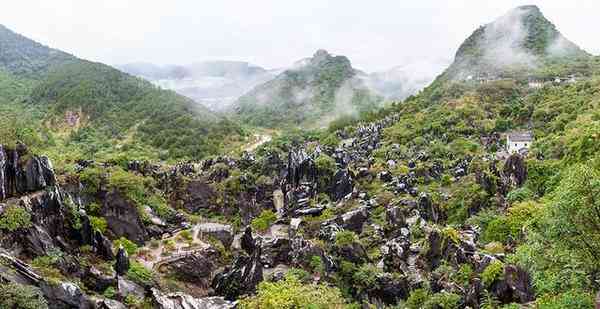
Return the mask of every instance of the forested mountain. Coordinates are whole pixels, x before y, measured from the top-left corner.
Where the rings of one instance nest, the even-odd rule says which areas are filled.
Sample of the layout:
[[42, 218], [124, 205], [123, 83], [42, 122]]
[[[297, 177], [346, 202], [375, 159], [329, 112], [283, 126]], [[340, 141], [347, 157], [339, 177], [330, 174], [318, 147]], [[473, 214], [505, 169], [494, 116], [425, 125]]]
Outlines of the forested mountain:
[[511, 10], [494, 21], [479, 28], [461, 45], [456, 53], [454, 62], [448, 69], [444, 77], [453, 80], [464, 80], [469, 78], [482, 79], [492, 79], [506, 77], [521, 77], [525, 75], [535, 75], [541, 77], [550, 77], [561, 76], [583, 71], [590, 58], [589, 54], [563, 36], [551, 22], [547, 20], [537, 6], [522, 6]]
[[[0, 308], [245, 308], [388, 308], [419, 309], [498, 308], [583, 309], [595, 307], [600, 269], [600, 59], [570, 45], [561, 59], [538, 52], [536, 66], [521, 66], [514, 72], [505, 65], [483, 65], [487, 60], [462, 53], [473, 37], [462, 44], [455, 63], [422, 92], [387, 107], [332, 121], [327, 129], [285, 131], [253, 151], [169, 164], [120, 146], [117, 157], [88, 156], [94, 160], [61, 161], [62, 153], [78, 147], [101, 150], [110, 146], [98, 143], [97, 131], [118, 135], [141, 115], [145, 115], [127, 145], [146, 144], [145, 138], [185, 139], [180, 128], [161, 127], [150, 131], [144, 122], [155, 123], [153, 109], [168, 110], [164, 102], [186, 102], [180, 96], [150, 87], [144, 82], [101, 65], [82, 62], [53, 69], [39, 83], [9, 72], [0, 75], [0, 86], [13, 92], [0, 107], [9, 111], [14, 135], [0, 134], [0, 211]], [[294, 85], [324, 90], [305, 102], [320, 103], [340, 85], [358, 74], [344, 57], [334, 57], [322, 51], [253, 92], [276, 95], [287, 102], [299, 102]], [[262, 121], [300, 121], [294, 105], [281, 105], [277, 115], [266, 113]], [[538, 69], [559, 67], [577, 78], [545, 80]], [[509, 154], [506, 140], [515, 135], [530, 136], [528, 147]], [[65, 139], [54, 132], [64, 113], [77, 130]], [[538, 8], [518, 7], [508, 15], [529, 16], [546, 27]], [[499, 41], [522, 34], [521, 19], [512, 19]], [[175, 124], [168, 113], [162, 120], [172, 126], [180, 122], [178, 104], [173, 104]], [[526, 40], [538, 42], [549, 33], [540, 30]], [[487, 74], [483, 78], [463, 78], [463, 72]], [[91, 119], [73, 117], [75, 106]], [[257, 122], [260, 115], [239, 115]], [[33, 106], [25, 115], [15, 112]], [[322, 111], [315, 106], [315, 116], [325, 115]], [[30, 147], [16, 140], [46, 147]], [[503, 45], [489, 38], [486, 44]], [[38, 112], [51, 112], [40, 119]], [[49, 158], [38, 151], [49, 150]], [[57, 159], [61, 168], [52, 168]]]
[[[241, 133], [237, 126], [216, 116], [205, 108], [173, 92], [159, 89], [146, 81], [121, 72], [104, 64], [89, 62], [37, 43], [2, 27], [0, 31], [0, 85], [2, 92], [4, 114], [3, 136], [31, 141], [31, 146], [50, 147], [58, 141], [74, 147], [75, 156], [83, 155], [87, 156], [106, 155], [116, 152], [116, 146], [123, 147], [119, 152], [129, 148], [141, 155], [157, 158], [200, 157], [217, 152], [230, 135], [234, 137]], [[23, 112], [30, 118], [26, 126], [31, 129], [13, 127], [14, 118], [20, 118]]]
[[272, 80], [258, 86], [238, 99], [233, 106], [235, 113], [241, 121], [259, 126], [272, 127], [295, 125], [315, 125], [321, 123], [327, 123], [326, 119], [346, 114], [350, 115], [374, 109], [381, 103], [381, 98], [371, 92], [358, 76], [358, 71], [353, 68], [348, 58], [341, 56], [334, 56], [323, 50], [318, 50], [313, 57], [297, 62], [294, 67], [285, 71]]
[[273, 78], [278, 74], [279, 70], [268, 70], [245, 62], [233, 61], [209, 61], [185, 65], [158, 66], [146, 63], [134, 63], [116, 66], [121, 70], [130, 74], [144, 78], [165, 89], [169, 89], [188, 97], [214, 111], [225, 111], [235, 100], [255, 86], [263, 83]]

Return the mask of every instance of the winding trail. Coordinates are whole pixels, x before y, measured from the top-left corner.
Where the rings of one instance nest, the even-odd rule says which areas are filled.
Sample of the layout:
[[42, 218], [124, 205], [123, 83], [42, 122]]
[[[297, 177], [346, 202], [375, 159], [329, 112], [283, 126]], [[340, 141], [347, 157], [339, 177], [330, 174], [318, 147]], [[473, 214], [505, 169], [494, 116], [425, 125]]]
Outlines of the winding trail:
[[[205, 249], [211, 246], [202, 240], [202, 236], [200, 232], [201, 227], [209, 223], [197, 223], [190, 230], [192, 237], [192, 242], [187, 242], [178, 237], [181, 232], [176, 233], [172, 236], [163, 238], [158, 240], [159, 244], [155, 249], [148, 242], [138, 250], [138, 254], [134, 256], [134, 259], [149, 269], [153, 269], [168, 261], [175, 260]], [[171, 241], [172, 240], [175, 245], [173, 250], [168, 250], [165, 247], [165, 242]]]
[[268, 142], [272, 140], [272, 136], [268, 134], [265, 134], [261, 133], [259, 134], [254, 134], [256, 141], [248, 145], [243, 148], [243, 151], [251, 152], [263, 144]]

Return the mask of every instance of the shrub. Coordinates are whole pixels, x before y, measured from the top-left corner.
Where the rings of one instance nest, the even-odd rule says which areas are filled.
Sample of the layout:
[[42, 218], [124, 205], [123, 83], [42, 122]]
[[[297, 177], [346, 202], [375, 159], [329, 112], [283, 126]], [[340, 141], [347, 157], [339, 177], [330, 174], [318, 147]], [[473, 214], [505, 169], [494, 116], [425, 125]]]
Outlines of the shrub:
[[359, 239], [358, 238], [357, 236], [354, 232], [346, 230], [344, 230], [336, 233], [335, 238], [335, 245], [341, 247], [345, 246], [350, 245]]
[[277, 218], [275, 213], [271, 210], [263, 210], [259, 216], [259, 217], [253, 219], [251, 223], [252, 228], [259, 231], [265, 231], [275, 222]]
[[447, 292], [441, 292], [432, 295], [425, 303], [424, 308], [429, 308], [433, 309], [435, 308], [450, 309], [454, 309], [458, 308], [461, 300], [461, 296], [453, 293]]
[[508, 238], [510, 234], [510, 228], [508, 224], [506, 216], [500, 214], [498, 217], [492, 220], [484, 227], [481, 238], [482, 241], [487, 243], [490, 242], [505, 242]]
[[31, 216], [28, 211], [24, 208], [16, 205], [11, 205], [6, 207], [0, 218], [0, 229], [6, 230], [10, 232], [13, 232], [21, 228], [27, 228], [32, 225], [31, 220]]
[[498, 242], [489, 242], [491, 243], [486, 244], [484, 248], [485, 250], [486, 251], [492, 254], [499, 254], [504, 253], [504, 247], [502, 243]]
[[89, 215], [90, 223], [91, 225], [94, 230], [97, 230], [101, 232], [101, 233], [105, 233], [107, 229], [107, 223], [106, 219], [102, 217], [90, 216]]
[[577, 309], [594, 308], [594, 297], [591, 293], [580, 291], [575, 290], [571, 290], [557, 295], [547, 294], [543, 295], [538, 298], [535, 303], [535, 307], [541, 309], [555, 309], [570, 308]]
[[492, 285], [495, 281], [499, 280], [503, 277], [504, 269], [504, 265], [501, 261], [497, 260], [495, 260], [489, 264], [484, 270], [481, 275], [482, 281], [483, 284], [488, 287]]
[[469, 264], [464, 263], [460, 266], [456, 273], [452, 275], [452, 280], [464, 286], [466, 286], [469, 284], [474, 272], [472, 266]]
[[8, 308], [31, 309], [41, 309], [48, 308], [47, 303], [39, 289], [33, 286], [17, 284], [18, 283], [9, 283], [5, 284], [0, 284], [0, 308]]
[[333, 174], [336, 172], [337, 166], [335, 160], [331, 157], [325, 154], [321, 153], [315, 160], [315, 164], [317, 168], [321, 173], [326, 174]]
[[344, 300], [339, 290], [322, 284], [303, 284], [297, 277], [287, 274], [285, 279], [277, 282], [270, 282], [264, 281], [259, 284], [258, 290], [255, 296], [241, 300], [240, 305], [241, 309], [248, 308], [272, 309], [279, 308], [285, 309], [300, 308], [344, 308]]
[[148, 286], [153, 283], [153, 278], [152, 271], [146, 268], [141, 264], [135, 261], [132, 261], [128, 270], [127, 275], [130, 279], [137, 283], [141, 285]]
[[121, 237], [113, 242], [115, 248], [119, 248], [120, 246], [124, 246], [123, 247], [129, 256], [131, 256], [137, 253], [138, 249], [138, 248], [137, 244], [124, 237]]
[[364, 264], [359, 267], [357, 271], [355, 271], [352, 277], [355, 286], [360, 287], [358, 288], [364, 289], [377, 288], [377, 275], [381, 272], [375, 266], [368, 264]]
[[178, 238], [183, 240], [186, 241], [190, 242], [193, 240], [193, 236], [191, 231], [188, 229], [186, 230], [184, 230], [179, 233]]
[[425, 289], [416, 289], [411, 292], [410, 295], [406, 301], [405, 305], [407, 309], [419, 309], [424, 308], [424, 306], [427, 301], [430, 297], [429, 292]]
[[335, 148], [336, 147], [340, 144], [341, 140], [338, 138], [336, 134], [333, 133], [328, 135], [324, 138], [321, 143], [326, 146], [333, 147]]
[[508, 202], [512, 204], [516, 202], [521, 202], [532, 198], [534, 194], [533, 193], [533, 192], [526, 187], [523, 187], [515, 189], [508, 193], [507, 198]]
[[114, 287], [109, 287], [103, 292], [103, 296], [110, 299], [114, 299], [117, 295], [117, 292]]
[[318, 273], [324, 273], [325, 270], [324, 267], [321, 257], [317, 255], [313, 255], [310, 260], [309, 265], [313, 272]]

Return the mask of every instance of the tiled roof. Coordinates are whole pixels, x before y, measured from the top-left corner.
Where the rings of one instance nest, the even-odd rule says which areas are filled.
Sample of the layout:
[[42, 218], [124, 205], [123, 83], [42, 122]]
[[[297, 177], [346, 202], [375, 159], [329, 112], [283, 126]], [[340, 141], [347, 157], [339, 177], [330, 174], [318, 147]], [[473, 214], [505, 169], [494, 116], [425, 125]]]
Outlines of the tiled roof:
[[520, 142], [531, 141], [533, 140], [533, 136], [531, 132], [530, 131], [527, 131], [523, 132], [512, 132], [508, 134], [510, 141]]

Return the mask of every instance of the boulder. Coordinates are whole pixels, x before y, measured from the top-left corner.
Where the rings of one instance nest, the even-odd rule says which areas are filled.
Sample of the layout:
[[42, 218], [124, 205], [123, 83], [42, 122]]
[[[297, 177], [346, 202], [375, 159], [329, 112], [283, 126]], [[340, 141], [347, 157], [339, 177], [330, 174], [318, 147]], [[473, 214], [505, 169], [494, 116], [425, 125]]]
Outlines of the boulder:
[[524, 158], [520, 154], [516, 153], [508, 157], [504, 165], [503, 170], [503, 176], [505, 184], [514, 187], [518, 187], [522, 186], [525, 182], [527, 178], [527, 167]]
[[192, 180], [185, 185], [185, 190], [180, 198], [183, 200], [183, 207], [191, 213], [195, 213], [202, 209], [206, 209], [210, 208], [213, 203], [216, 199], [217, 195], [211, 186], [205, 182], [200, 180]]
[[134, 203], [130, 201], [120, 192], [116, 190], [112, 190], [106, 194], [101, 212], [102, 216], [106, 219], [107, 225], [110, 230], [117, 237], [124, 237], [141, 245], [148, 239], [148, 234], [137, 207]]
[[194, 252], [181, 258], [168, 263], [161, 266], [161, 270], [166, 268], [167, 272], [183, 281], [195, 284], [202, 287], [209, 287], [212, 280], [212, 275], [220, 265], [221, 254], [216, 249], [212, 248], [208, 248], [203, 250]]
[[289, 254], [292, 266], [301, 268], [310, 266], [309, 264], [313, 256], [319, 256], [324, 265], [326, 272], [332, 272], [336, 267], [334, 259], [327, 254], [324, 249], [318, 246], [314, 242], [307, 240], [300, 236], [296, 236], [290, 240], [291, 250]]
[[145, 288], [132, 281], [119, 276], [117, 279], [117, 283], [119, 295], [123, 298], [125, 298], [130, 295], [131, 295], [137, 298], [143, 299], [145, 295]]
[[324, 206], [320, 207], [306, 208], [296, 210], [294, 211], [293, 216], [297, 217], [302, 216], [318, 216], [324, 211], [326, 207]]
[[351, 173], [350, 173], [348, 169], [342, 169], [338, 170], [334, 176], [334, 182], [332, 191], [332, 195], [335, 201], [338, 201], [352, 192], [353, 188], [353, 177]]
[[261, 260], [261, 239], [253, 239], [251, 228], [247, 227], [241, 240], [241, 246], [248, 255], [240, 255], [236, 257], [232, 265], [225, 268], [221, 273], [217, 274], [213, 280], [212, 285], [216, 295], [221, 295], [230, 300], [235, 300], [240, 296], [252, 293], [256, 290], [257, 286], [263, 279], [263, 266]]
[[498, 282], [492, 286], [492, 292], [504, 303], [516, 302], [521, 303], [526, 303], [534, 299], [534, 292], [529, 274], [523, 269], [517, 266], [511, 265], [506, 265], [504, 269], [504, 279], [500, 282]]
[[434, 204], [428, 194], [422, 192], [419, 196], [418, 203], [418, 207], [422, 217], [426, 220], [438, 223], [442, 219], [442, 215], [441, 211], [438, 206]]
[[361, 207], [357, 209], [346, 213], [341, 215], [342, 224], [342, 228], [350, 230], [358, 234], [362, 233], [363, 225], [368, 218], [369, 213], [367, 207]]
[[89, 309], [93, 308], [93, 303], [81, 290], [78, 286], [70, 282], [63, 282], [56, 284], [43, 281], [39, 286], [44, 296], [48, 303], [48, 308], [68, 308]]
[[25, 171], [26, 185], [27, 191], [31, 191], [29, 192], [40, 190], [48, 186], [55, 185], [56, 180], [52, 166], [49, 160], [45, 157], [40, 157], [34, 156], [30, 159], [29, 159], [25, 165]]
[[399, 269], [404, 266], [406, 260], [408, 256], [410, 248], [410, 240], [406, 237], [400, 237], [388, 240], [381, 248], [382, 258], [383, 264], [386, 270], [393, 271]]
[[349, 261], [356, 264], [361, 264], [369, 261], [368, 255], [364, 247], [360, 244], [354, 241], [353, 243], [340, 246], [335, 245], [335, 251], [337, 256], [344, 260]]
[[480, 279], [478, 278], [474, 278], [471, 282], [466, 292], [465, 299], [465, 305], [467, 305], [473, 308], [480, 308], [480, 304], [483, 288], [483, 286]]
[[116, 278], [114, 274], [105, 274], [93, 266], [91, 266], [85, 272], [81, 279], [84, 285], [89, 289], [98, 293], [103, 293], [108, 287], [112, 286], [116, 286], [117, 282]]
[[195, 298], [187, 294], [181, 293], [173, 293], [163, 294], [158, 289], [152, 288], [151, 295], [153, 304], [156, 309], [231, 309], [236, 307], [236, 302], [228, 301], [221, 297], [215, 297]]
[[117, 253], [116, 260], [114, 267], [117, 274], [118, 275], [125, 275], [129, 269], [130, 265], [130, 263], [128, 255], [126, 251], [123, 247], [124, 246], [120, 246]]
[[232, 266], [226, 267], [224, 271], [216, 275], [213, 281], [212, 286], [215, 291], [215, 294], [224, 296], [227, 300], [236, 300], [239, 296], [253, 293], [258, 285], [263, 279], [263, 267], [260, 258], [260, 249], [258, 249], [252, 256], [241, 255], [235, 258]]
[[220, 241], [226, 248], [230, 247], [233, 241], [234, 236], [232, 226], [228, 225], [216, 223], [204, 223], [198, 225], [198, 230], [201, 236], [209, 236], [214, 238]]
[[274, 237], [276, 238], [265, 238], [262, 242], [262, 251], [261, 260], [263, 265], [272, 267], [278, 264], [289, 264], [290, 260], [289, 253], [291, 249], [290, 240], [286, 238]]
[[111, 260], [115, 258], [112, 248], [112, 242], [107, 238], [99, 231], [94, 231], [94, 239], [92, 243], [92, 247], [95, 253], [106, 260]]
[[396, 206], [385, 209], [387, 210], [386, 211], [386, 219], [388, 226], [389, 229], [393, 231], [405, 226], [406, 226], [406, 219], [403, 211], [400, 207]]
[[366, 290], [371, 300], [378, 300], [383, 303], [387, 305], [395, 305], [401, 300], [408, 298], [409, 294], [409, 289], [407, 281], [403, 278], [395, 278], [392, 274], [388, 273], [377, 274], [375, 284], [371, 287]]
[[424, 259], [425, 269], [429, 271], [433, 271], [435, 269], [440, 265], [442, 257], [442, 242], [443, 238], [441, 234], [438, 230], [432, 230], [427, 237], [428, 241], [427, 242], [428, 246], [423, 257]]
[[128, 309], [125, 305], [120, 302], [114, 300], [108, 299], [105, 299], [97, 301], [96, 306], [95, 308], [100, 309]]

